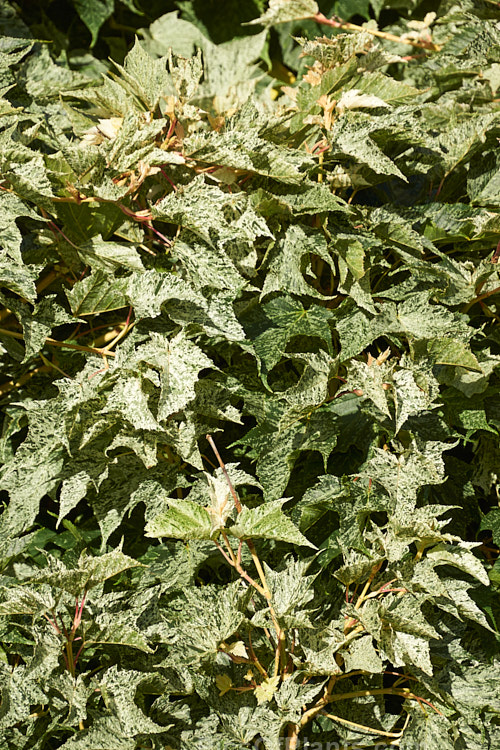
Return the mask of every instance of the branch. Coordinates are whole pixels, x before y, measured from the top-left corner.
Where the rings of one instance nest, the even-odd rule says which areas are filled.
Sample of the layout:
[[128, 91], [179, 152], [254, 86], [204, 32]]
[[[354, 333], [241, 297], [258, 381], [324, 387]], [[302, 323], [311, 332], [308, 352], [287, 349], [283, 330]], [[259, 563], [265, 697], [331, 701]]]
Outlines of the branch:
[[10, 380], [4, 383], [0, 386], [0, 397], [14, 389], [19, 388], [27, 382], [34, 376], [41, 373], [48, 373], [52, 368], [44, 365], [37, 368], [21, 376], [17, 379]]
[[404, 730], [396, 733], [379, 730], [363, 725], [357, 723], [329, 713], [325, 711], [321, 711], [321, 713], [332, 721], [341, 723], [354, 728], [358, 730], [365, 731], [369, 733], [392, 738], [401, 738]]
[[[108, 349], [104, 349], [62, 342], [49, 338], [46, 339], [45, 344], [65, 348], [86, 352], [98, 354], [102, 356], [109, 356], [113, 357], [116, 356], [115, 352], [109, 351]], [[22, 340], [25, 338], [23, 334], [6, 329], [0, 328], [0, 334]]]
[[[261, 582], [262, 588], [254, 582], [252, 583], [263, 595], [267, 599], [270, 614], [277, 636], [277, 646], [275, 668], [274, 676], [276, 676], [279, 670], [280, 661], [285, 657], [285, 634], [279, 624], [271, 601], [272, 597], [261, 563], [254, 545], [252, 539], [246, 539], [245, 541], [250, 552]], [[207, 433], [206, 438], [215, 454], [219, 463], [221, 469], [225, 477], [234, 500], [235, 506], [238, 513], [242, 513], [242, 508], [241, 503], [232, 483], [224, 463], [220, 455], [211, 435]], [[237, 564], [235, 566], [238, 572], [244, 577], [248, 575], [242, 571], [241, 566]]]
[[422, 49], [433, 51], [439, 51], [442, 47], [436, 44], [431, 41], [427, 42], [418, 42], [386, 32], [368, 28], [347, 22], [335, 17], [329, 19], [322, 13], [318, 13], [310, 18], [317, 23], [348, 31], [365, 32], [373, 36], [398, 43], [413, 46]]

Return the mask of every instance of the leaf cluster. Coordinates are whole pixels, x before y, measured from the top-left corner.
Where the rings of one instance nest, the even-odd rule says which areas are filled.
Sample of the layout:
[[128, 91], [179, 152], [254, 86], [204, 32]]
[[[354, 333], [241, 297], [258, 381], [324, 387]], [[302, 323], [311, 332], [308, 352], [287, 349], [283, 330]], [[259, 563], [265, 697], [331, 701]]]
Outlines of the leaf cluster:
[[98, 33], [113, 16], [114, 3], [74, 3], [97, 45], [82, 64], [49, 44], [7, 2], [0, 23], [4, 34], [0, 59], [0, 320], [2, 427], [0, 438], [0, 750], [256, 748], [297, 750], [305, 742], [367, 748], [380, 741], [406, 746], [492, 750], [500, 745], [498, 670], [500, 347], [500, 159], [500, 36], [496, 3], [440, 3], [436, 14], [426, 14], [418, 0], [319, 5], [311, 0], [256, 2], [246, 25], [218, 40], [195, 2], [183, 2], [139, 29], [129, 52], [112, 63], [98, 58]]

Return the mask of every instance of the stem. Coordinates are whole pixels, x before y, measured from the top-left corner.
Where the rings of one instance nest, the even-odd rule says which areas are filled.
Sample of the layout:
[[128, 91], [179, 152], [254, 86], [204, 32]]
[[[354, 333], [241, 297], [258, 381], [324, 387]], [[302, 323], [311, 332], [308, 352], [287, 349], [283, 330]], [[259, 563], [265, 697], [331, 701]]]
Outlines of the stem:
[[[44, 344], [86, 352], [99, 354], [103, 356], [117, 356], [114, 352], [99, 348], [79, 345], [55, 340], [51, 338], [47, 338]], [[20, 333], [6, 329], [0, 328], [0, 334], [14, 338], [24, 340], [24, 335]]]
[[172, 246], [173, 242], [154, 227], [152, 223], [149, 223], [147, 226], [159, 237], [166, 246], [170, 248]]
[[215, 544], [221, 553], [229, 564], [236, 569], [240, 576], [248, 582], [252, 586], [263, 596], [265, 597], [265, 592], [263, 588], [238, 564], [234, 564], [232, 559], [225, 551], [223, 547], [215, 540], [213, 540]]
[[[363, 589], [358, 598], [355, 605], [355, 610], [358, 610], [366, 599], [370, 597], [367, 593], [373, 581], [381, 566], [381, 563], [377, 563], [371, 570], [370, 575], [363, 588]], [[352, 618], [344, 625], [344, 633], [346, 634], [350, 629], [357, 622], [356, 618]], [[362, 630], [364, 626], [358, 626], [357, 630]]]
[[317, 177], [318, 184], [323, 182], [323, 175], [322, 168], [323, 170], [324, 155], [323, 157], [324, 152], [322, 150], [319, 154], [318, 163], [319, 171]]
[[365, 596], [381, 566], [381, 563], [377, 563], [373, 568], [367, 581], [366, 582], [364, 587], [355, 605], [355, 610], [359, 609], [365, 598]]
[[7, 308], [5, 308], [0, 311], [0, 322], [1, 322], [10, 317], [12, 314], [11, 310]]
[[[259, 558], [252, 540], [247, 538], [245, 541], [250, 552], [261, 582], [262, 588], [254, 582], [251, 583], [267, 599], [270, 614], [276, 633], [278, 641], [276, 662], [278, 665], [278, 672], [281, 658], [285, 656], [284, 643], [284, 633], [279, 624], [273, 607], [271, 602], [272, 596]], [[225, 477], [234, 500], [235, 506], [239, 514], [243, 511], [241, 503], [232, 483], [224, 463], [210, 434], [206, 434], [206, 438], [215, 454], [219, 463], [221, 469]], [[240, 575], [246, 578], [249, 575], [243, 572], [240, 566], [235, 559], [235, 566]], [[275, 676], [278, 673], [275, 665]]]
[[290, 725], [289, 730], [289, 738], [290, 742], [289, 746], [289, 750], [293, 750], [297, 747], [298, 737], [302, 727], [304, 726], [319, 713], [323, 710], [324, 706], [327, 705], [331, 693], [338, 677], [337, 675], [332, 675], [324, 691], [323, 695], [312, 708], [304, 712], [299, 723], [300, 724]]
[[258, 573], [262, 586], [264, 593], [265, 598], [269, 601], [271, 600], [271, 593], [266, 580], [265, 575], [261, 563], [252, 540], [248, 539], [249, 540], [245, 540], [251, 554], [253, 561]]
[[238, 567], [238, 562], [233, 550], [230, 544], [226, 533], [225, 530], [221, 529], [221, 534], [228, 550], [232, 565], [236, 568]]
[[49, 360], [40, 352], [39, 356], [44, 364], [45, 365], [50, 369], [54, 369], [66, 378], [71, 379], [73, 379], [71, 377], [60, 368], [53, 362]]
[[161, 169], [161, 172], [164, 177], [172, 187], [175, 192], [177, 192], [178, 189], [174, 182], [171, 179], [166, 173], [164, 170], [163, 166]]
[[359, 730], [365, 731], [372, 734], [376, 734], [381, 736], [395, 738], [400, 738], [404, 730], [396, 733], [388, 732], [376, 729], [350, 721], [341, 717], [323, 711], [320, 713], [333, 721], [341, 723]]
[[267, 680], [269, 676], [267, 672], [260, 663], [254, 651], [251, 636], [251, 630], [249, 630], [248, 638], [249, 644], [249, 651], [251, 660], [255, 665], [259, 672], [260, 672]]
[[214, 539], [213, 541], [223, 556], [229, 564], [233, 565], [233, 563], [231, 559], [222, 546], [218, 541]]
[[76, 665], [81, 654], [85, 646], [85, 643], [83, 642], [78, 651], [74, 659], [74, 667], [76, 667]]
[[278, 633], [278, 640], [275, 652], [275, 659], [274, 666], [273, 677], [276, 677], [279, 673], [280, 669], [281, 653], [281, 638], [282, 632]]
[[76, 598], [76, 608], [73, 626], [72, 631], [74, 635], [74, 633], [81, 623], [82, 616], [87, 594], [87, 592], [85, 589], [82, 599], [80, 604]]
[[37, 293], [39, 294], [43, 291], [56, 279], [60, 276], [59, 272], [53, 269], [47, 274], [44, 278], [40, 279], [36, 285]]
[[[61, 614], [60, 613], [59, 617], [61, 624], [61, 629], [64, 634], [67, 640], [69, 638], [69, 634], [67, 629], [65, 625]], [[54, 620], [56, 617], [57, 616], [54, 616]]]
[[[135, 321], [131, 323], [128, 323], [129, 317], [126, 324], [121, 330], [112, 340], [106, 347], [106, 353], [110, 355], [110, 349], [116, 345], [135, 325]], [[130, 318], [130, 312], [129, 315]]]
[[500, 256], [500, 241], [499, 241], [490, 261], [493, 264], [497, 264]]
[[53, 619], [49, 617], [45, 612], [44, 616], [47, 620], [52, 626], [57, 634], [61, 636], [61, 631], [57, 624], [55, 617], [56, 617], [54, 613], [52, 613], [53, 615]]
[[177, 124], [177, 120], [175, 117], [171, 118], [170, 119], [169, 129], [168, 131], [165, 138], [165, 142], [168, 142], [172, 135]]
[[356, 195], [359, 190], [359, 188], [354, 188], [347, 202], [348, 205], [351, 205]]
[[395, 42], [416, 47], [422, 49], [434, 51], [439, 51], [441, 47], [432, 42], [418, 42], [395, 35], [391, 33], [363, 27], [356, 24], [353, 24], [334, 17], [331, 19], [326, 18], [323, 13], [318, 13], [310, 18], [318, 23], [349, 31], [364, 32], [376, 37]]
[[66, 656], [67, 660], [68, 670], [73, 678], [75, 677], [75, 665], [74, 661], [72, 644], [72, 640], [68, 640], [66, 643]]
[[490, 291], [477, 296], [463, 307], [461, 311], [464, 313], [468, 311], [472, 306], [481, 301], [500, 292], [500, 286]]
[[384, 694], [395, 695], [427, 704], [437, 713], [441, 716], [443, 715], [431, 702], [410, 692], [409, 689], [380, 688], [378, 689], [371, 689], [355, 691], [348, 693], [343, 693], [333, 696], [329, 696], [329, 702], [335, 702], [341, 700], [346, 700], [351, 698], [368, 696], [373, 695], [382, 695]]
[[[286, 662], [285, 655], [284, 641], [285, 635], [279, 624], [271, 601], [272, 597], [261, 563], [252, 540], [248, 539], [246, 543], [252, 556], [252, 559], [259, 575], [261, 582], [265, 598], [267, 599], [270, 615], [275, 629], [278, 641], [277, 646], [277, 661], [278, 665], [281, 658], [283, 658], [283, 665]], [[277, 673], [275, 672], [275, 677]]]
[[487, 317], [491, 317], [495, 319], [500, 322], [500, 316], [492, 311], [483, 301], [480, 301], [479, 303], [483, 312]]

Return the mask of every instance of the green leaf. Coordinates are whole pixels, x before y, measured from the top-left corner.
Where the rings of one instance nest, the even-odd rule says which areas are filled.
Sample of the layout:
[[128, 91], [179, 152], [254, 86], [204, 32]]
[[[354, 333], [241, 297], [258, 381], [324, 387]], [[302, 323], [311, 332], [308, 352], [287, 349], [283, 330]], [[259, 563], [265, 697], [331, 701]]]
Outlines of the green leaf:
[[319, 10], [317, 3], [312, 0], [291, 0], [291, 3], [287, 0], [270, 0], [268, 9], [264, 15], [250, 22], [252, 24], [264, 24], [266, 27], [286, 22], [308, 18], [317, 14]]
[[[138, 98], [144, 108], [153, 113], [163, 95], [173, 93], [172, 79], [166, 68], [166, 58], [155, 59], [147, 52], [136, 37], [134, 46], [126, 56], [124, 66], [114, 63], [115, 67], [120, 71], [121, 75], [119, 82], [128, 93]], [[120, 111], [125, 114], [124, 110]]]
[[7, 253], [2, 249], [0, 256], [0, 286], [10, 290], [33, 302], [36, 298], [35, 282], [38, 277], [38, 269], [25, 266], [21, 264], [17, 264], [12, 259], [8, 257]]
[[434, 401], [438, 394], [437, 384], [431, 379], [426, 383], [418, 382], [418, 374], [411, 371], [402, 369], [394, 373], [393, 380], [395, 387], [396, 433], [401, 429], [409, 418], [417, 415], [429, 409], [437, 408], [437, 405]]
[[248, 282], [239, 270], [236, 264], [221, 248], [213, 247], [201, 242], [193, 235], [184, 231], [175, 242], [174, 251], [177, 257], [188, 273], [190, 281], [197, 292], [207, 285], [221, 290], [229, 290], [236, 295], [247, 286]]
[[485, 134], [492, 125], [497, 122], [497, 118], [493, 112], [485, 116], [477, 114], [458, 123], [452, 123], [450, 128], [442, 134], [440, 139], [445, 155], [443, 159], [447, 175], [461, 163], [469, 159], [482, 149], [482, 145], [485, 140]]
[[201, 31], [193, 24], [179, 18], [179, 11], [163, 14], [150, 25], [148, 30], [143, 29], [142, 33], [146, 36], [146, 44], [148, 49], [160, 55], [166, 54], [170, 48], [176, 54], [187, 58], [193, 55], [196, 47], [203, 48], [204, 44], [208, 41]]
[[168, 502], [169, 506], [167, 510], [157, 516], [145, 525], [146, 536], [155, 538], [168, 537], [187, 540], [194, 539], [210, 539], [212, 535], [212, 528], [210, 515], [206, 509], [189, 500], [184, 500], [169, 498]]
[[8, 597], [6, 601], [0, 602], [0, 615], [8, 616], [15, 615], [31, 615], [43, 613], [52, 610], [55, 605], [55, 600], [50, 590], [46, 587], [40, 591], [28, 588], [16, 587], [18, 588], [3, 588], [4, 596]]
[[445, 716], [441, 716], [433, 712], [422, 712], [412, 711], [412, 716], [408, 731], [404, 733], [400, 746], [402, 750], [409, 750], [415, 743], [424, 746], [433, 746], [443, 748], [443, 750], [453, 750], [455, 744], [450, 733], [450, 722]]
[[[310, 565], [311, 560], [303, 560], [299, 561], [288, 561], [284, 570], [274, 571], [265, 565], [265, 575], [272, 595], [273, 609], [280, 624], [285, 628], [295, 628], [312, 627], [310, 619], [311, 607], [308, 607], [314, 599], [313, 584], [316, 576], [308, 576], [304, 575]], [[252, 624], [263, 626], [273, 626], [266, 610], [256, 613], [252, 619]]]
[[494, 508], [488, 512], [481, 520], [480, 528], [483, 529], [491, 530], [494, 543], [498, 544], [500, 537], [500, 509]]
[[263, 373], [268, 373], [278, 364], [287, 348], [287, 344], [295, 337], [303, 336], [308, 337], [317, 337], [326, 343], [328, 350], [332, 353], [331, 330], [328, 323], [332, 316], [325, 308], [312, 304], [306, 310], [299, 301], [289, 296], [279, 296], [266, 303], [257, 311], [251, 311], [246, 328], [247, 333], [253, 340], [255, 351], [261, 362]]
[[158, 317], [161, 313], [161, 306], [169, 300], [174, 299], [197, 302], [203, 298], [192, 291], [188, 284], [171, 273], [159, 272], [151, 270], [142, 273], [132, 274], [127, 280], [127, 298], [139, 317]]
[[127, 303], [125, 295], [129, 282], [125, 279], [115, 279], [110, 283], [110, 278], [99, 270], [80, 281], [76, 282], [66, 293], [73, 315], [77, 316], [98, 314], [125, 307]]
[[[203, 660], [210, 663], [222, 644], [231, 639], [245, 620], [244, 612], [251, 594], [251, 589], [243, 587], [241, 581], [236, 581], [223, 587], [211, 585], [198, 589], [192, 587], [185, 590], [182, 599], [176, 604], [182, 608], [180, 616], [173, 613], [174, 619], [172, 633], [177, 647], [168, 659], [169, 663], [177, 669], [182, 665], [198, 664]], [[197, 683], [201, 689], [201, 680]]]
[[118, 750], [135, 750], [136, 746], [136, 742], [133, 738], [125, 736], [122, 729], [120, 720], [115, 716], [105, 716], [103, 717], [97, 717], [90, 728], [85, 729], [67, 740], [62, 747], [66, 750], [83, 750], [90, 747], [94, 750], [105, 750], [111, 744]]
[[148, 645], [142, 633], [124, 624], [110, 624], [110, 626], [102, 628], [97, 632], [87, 633], [85, 639], [86, 646], [109, 644], [134, 648], [146, 653], [152, 653], [153, 651]]
[[406, 182], [406, 178], [394, 161], [389, 158], [371, 137], [370, 126], [366, 126], [363, 121], [359, 119], [357, 115], [349, 113], [339, 119], [332, 130], [331, 137], [335, 150], [352, 158], [357, 162], [365, 165], [374, 172], [381, 175], [395, 175]]
[[403, 519], [414, 510], [418, 491], [425, 485], [442, 483], [445, 479], [442, 451], [453, 447], [444, 443], [428, 441], [422, 451], [414, 444], [410, 449], [399, 455], [380, 449], [376, 449], [373, 456], [365, 466], [363, 474], [382, 485], [392, 499], [396, 518]]
[[131, 737], [143, 732], [157, 734], [163, 732], [163, 727], [151, 720], [140, 707], [136, 705], [134, 700], [138, 686], [144, 679], [144, 674], [140, 671], [122, 669], [114, 665], [105, 671], [99, 682], [100, 690], [106, 698], [106, 702], [119, 722], [120, 734]]
[[239, 539], [272, 539], [302, 546], [307, 546], [315, 548], [299, 531], [289, 518], [282, 512], [281, 508], [286, 499], [281, 499], [266, 503], [256, 508], [249, 508], [245, 507], [239, 515], [235, 524], [228, 528], [228, 533]]
[[11, 311], [15, 314], [22, 326], [25, 348], [24, 363], [37, 354], [45, 347], [46, 339], [50, 337], [54, 327], [68, 323], [73, 323], [73, 319], [55, 300], [55, 295], [48, 295], [40, 300], [34, 307], [33, 312], [26, 303], [16, 299], [8, 300], [0, 294], [0, 300], [5, 304], [10, 306]]
[[349, 363], [349, 377], [346, 384], [348, 390], [355, 391], [359, 390], [377, 406], [380, 411], [390, 417], [391, 415], [389, 408], [388, 393], [391, 377], [390, 368], [383, 365], [379, 366], [377, 362], [370, 365], [354, 360]]
[[261, 188], [257, 189], [250, 197], [255, 208], [266, 218], [273, 215], [296, 216], [331, 211], [350, 213], [347, 203], [333, 193], [326, 185], [302, 179], [301, 184], [293, 185], [288, 184], [279, 186], [274, 186], [272, 191]]
[[451, 340], [439, 339], [434, 339], [429, 343], [428, 348], [429, 354], [436, 364], [458, 366], [476, 372], [482, 373], [482, 370], [475, 356], [463, 342]]
[[498, 202], [500, 194], [500, 170], [497, 158], [495, 152], [489, 152], [480, 155], [471, 165], [467, 182], [467, 190], [473, 205], [493, 205]]
[[99, 31], [103, 24], [112, 14], [114, 10], [114, 0], [91, 0], [88, 2], [85, 0], [74, 0], [74, 5], [80, 17], [91, 33], [91, 46], [95, 45]]
[[346, 672], [361, 669], [376, 674], [383, 672], [383, 662], [376, 650], [373, 644], [373, 639], [369, 634], [354, 641], [344, 655]]
[[[430, 15], [419, 0], [337, 0], [320, 6], [310, 0], [209, 3], [183, 0], [173, 13], [133, 0], [77, 1], [56, 18], [52, 2], [37, 16], [10, 2], [0, 15], [0, 343], [0, 485], [0, 733], [2, 750], [187, 748], [279, 750], [298, 726], [298, 745], [355, 747], [373, 744], [487, 750], [500, 748], [497, 647], [500, 620], [497, 510], [500, 458], [498, 180], [500, 35], [492, 3], [441, 3]], [[405, 694], [388, 696], [394, 671], [411, 678], [405, 729], [400, 710]], [[224, 474], [206, 444], [207, 433], [216, 436], [217, 450], [243, 505], [239, 514]], [[259, 580], [257, 554], [270, 591], [269, 601], [250, 584]], [[231, 566], [218, 545], [223, 529], [238, 565]], [[330, 690], [332, 720], [319, 711], [327, 682]], [[365, 28], [337, 28], [334, 13]], [[415, 55], [412, 41], [430, 48]], [[113, 339], [112, 353], [98, 353]]]
[[214, 245], [217, 240], [222, 243], [237, 239], [252, 243], [258, 236], [270, 236], [269, 230], [263, 219], [256, 214], [241, 193], [234, 195], [224, 193], [219, 187], [205, 184], [203, 176], [199, 175], [184, 188], [169, 195], [154, 207], [153, 216], [188, 229], [210, 245]]
[[[39, 501], [57, 486], [65, 457], [61, 405], [49, 402], [48, 406], [43, 401], [37, 402], [25, 403], [29, 424], [28, 436], [10, 461], [2, 467], [2, 487], [9, 493], [10, 501], [8, 508], [1, 516], [0, 526], [2, 534], [19, 533], [33, 524], [39, 509]], [[25, 482], [25, 476], [30, 476], [30, 483]]]
[[161, 389], [158, 404], [158, 420], [166, 420], [171, 415], [185, 408], [194, 398], [196, 394], [195, 387], [201, 370], [214, 367], [213, 363], [195, 344], [190, 341], [181, 333], [169, 340], [158, 334], [152, 333], [150, 341], [137, 349], [134, 359], [154, 367], [160, 372], [160, 379]]
[[143, 265], [136, 248], [107, 240], [106, 242], [98, 235], [87, 242], [79, 246], [78, 253], [83, 262], [90, 265], [93, 269], [99, 269], [106, 272], [109, 272], [122, 267], [132, 270], [143, 270]]

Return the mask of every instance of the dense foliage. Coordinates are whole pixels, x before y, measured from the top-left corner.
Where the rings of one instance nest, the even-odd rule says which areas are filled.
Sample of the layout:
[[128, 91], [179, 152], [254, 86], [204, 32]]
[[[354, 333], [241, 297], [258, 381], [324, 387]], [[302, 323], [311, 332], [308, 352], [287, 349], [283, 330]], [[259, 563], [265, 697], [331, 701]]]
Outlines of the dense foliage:
[[399, 747], [403, 750], [492, 750], [500, 746], [499, 644], [500, 286], [500, 5], [492, 0], [441, 0], [435, 13], [418, 0], [269, 1], [148, 3], [106, 0], [14, 4], [0, 4], [1, 53], [0, 322], [2, 418], [0, 548], [0, 750], [193, 750]]

